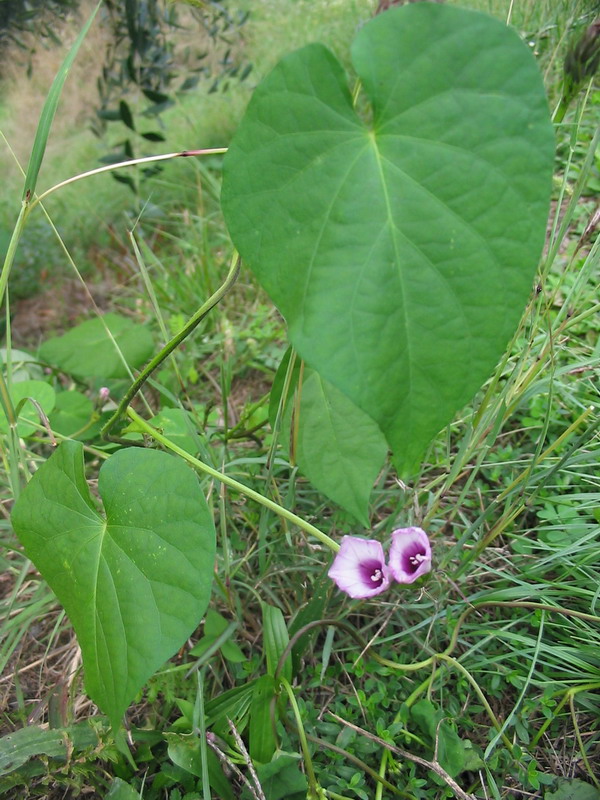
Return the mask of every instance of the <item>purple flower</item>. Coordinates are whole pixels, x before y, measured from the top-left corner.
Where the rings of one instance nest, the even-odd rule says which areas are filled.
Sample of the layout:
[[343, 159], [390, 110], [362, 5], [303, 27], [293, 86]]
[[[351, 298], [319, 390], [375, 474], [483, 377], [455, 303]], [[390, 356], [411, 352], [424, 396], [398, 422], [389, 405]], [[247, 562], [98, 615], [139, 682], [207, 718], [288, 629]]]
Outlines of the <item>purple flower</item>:
[[427, 534], [421, 528], [415, 527], [397, 529], [392, 532], [392, 541], [389, 556], [389, 568], [394, 579], [399, 583], [410, 584], [431, 570], [431, 548]]
[[369, 540], [358, 537], [344, 536], [339, 550], [327, 575], [336, 583], [339, 588], [353, 598], [365, 598], [375, 596], [386, 590], [390, 583], [389, 570], [385, 563], [385, 558], [382, 545], [377, 540]]

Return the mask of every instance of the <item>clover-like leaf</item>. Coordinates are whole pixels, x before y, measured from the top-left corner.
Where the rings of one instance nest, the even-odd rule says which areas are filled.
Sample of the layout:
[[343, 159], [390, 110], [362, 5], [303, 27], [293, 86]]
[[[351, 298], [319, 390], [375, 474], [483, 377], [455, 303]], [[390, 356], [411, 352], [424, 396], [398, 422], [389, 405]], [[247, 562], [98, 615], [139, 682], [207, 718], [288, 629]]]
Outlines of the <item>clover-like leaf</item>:
[[198, 625], [209, 603], [215, 552], [215, 533], [212, 518], [196, 475], [180, 461], [162, 452], [135, 448], [121, 450], [107, 460], [99, 472], [98, 491], [103, 501], [105, 517], [99, 514], [85, 479], [82, 444], [67, 440], [35, 474], [16, 504], [12, 514], [13, 525], [27, 553], [62, 603], [74, 627], [83, 655], [86, 690], [115, 726], [144, 682], [180, 647]]
[[550, 197], [554, 140], [543, 84], [533, 56], [514, 30], [486, 15], [439, 4], [421, 3], [389, 10], [362, 27], [353, 44], [351, 57], [363, 91], [355, 110], [347, 78], [334, 56], [322, 45], [311, 45], [283, 59], [257, 88], [225, 158], [222, 206], [231, 236], [240, 253], [286, 318], [291, 342], [305, 361], [373, 418], [385, 434], [401, 473], [411, 473], [434, 435], [467, 403], [492, 371], [523, 313], [544, 239]]

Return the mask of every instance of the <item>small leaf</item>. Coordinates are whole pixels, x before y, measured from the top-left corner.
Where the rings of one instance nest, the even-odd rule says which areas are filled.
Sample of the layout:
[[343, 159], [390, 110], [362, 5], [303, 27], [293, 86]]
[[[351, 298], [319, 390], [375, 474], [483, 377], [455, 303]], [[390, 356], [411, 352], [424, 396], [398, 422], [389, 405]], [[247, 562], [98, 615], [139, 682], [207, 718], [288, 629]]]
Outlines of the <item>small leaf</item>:
[[[280, 658], [289, 644], [289, 635], [281, 609], [261, 602], [263, 621], [263, 640], [268, 674], [275, 677], [276, 672]], [[292, 668], [291, 655], [288, 655], [279, 675], [288, 681], [292, 681]]]
[[[128, 377], [128, 372], [118, 351], [118, 347], [128, 365], [132, 368], [140, 367], [151, 355], [154, 347], [153, 338], [147, 328], [125, 317], [113, 313], [109, 313], [100, 318], [96, 318], [83, 322], [63, 335], [46, 340], [40, 348], [40, 358], [63, 371], [78, 377], [99, 377], [104, 379]], [[105, 329], [108, 328], [114, 339], [114, 343]]]
[[130, 108], [128, 104], [122, 99], [119, 104], [119, 115], [121, 120], [127, 127], [133, 131], [135, 131], [135, 127], [132, 113]]
[[438, 760], [441, 765], [450, 775], [454, 777], [464, 770], [466, 762], [465, 744], [456, 732], [443, 718], [443, 712], [427, 699], [421, 699], [411, 709], [410, 718], [427, 737], [433, 749], [437, 745]]
[[[17, 414], [17, 432], [20, 437], [25, 438], [37, 432], [42, 423], [38, 409], [27, 398], [32, 398], [47, 416], [55, 406], [56, 395], [54, 390], [47, 382], [35, 380], [23, 380], [13, 384], [10, 392], [13, 408]], [[0, 432], [8, 432], [8, 421], [3, 408], [0, 405]]]
[[[12, 348], [10, 352], [11, 365], [12, 371], [12, 381], [16, 382], [28, 379], [40, 380], [44, 377], [43, 371], [36, 358], [32, 355], [24, 351]], [[2, 366], [6, 365], [8, 354], [7, 348], [0, 348], [0, 362]], [[0, 261], [4, 258], [0, 252]]]
[[[267, 800], [304, 800], [307, 796], [307, 779], [299, 769], [298, 756], [284, 753], [268, 763], [258, 765], [257, 772], [260, 784]], [[246, 788], [241, 800], [251, 800], [252, 796]]]
[[197, 432], [197, 426], [192, 415], [183, 409], [177, 408], [164, 408], [161, 412], [149, 421], [153, 426], [161, 430], [168, 439], [192, 455], [196, 455], [199, 451], [200, 445], [200, 441]]
[[98, 733], [86, 722], [66, 728], [54, 729], [45, 729], [34, 725], [30, 725], [5, 736], [0, 739], [0, 775], [5, 775], [19, 768], [29, 760], [41, 755], [60, 760], [66, 760], [71, 751], [96, 746], [98, 742]]
[[233, 663], [241, 663], [247, 660], [238, 646], [230, 640], [238, 626], [237, 622], [228, 623], [224, 617], [210, 608], [207, 612], [204, 624], [204, 635], [200, 640], [190, 651], [190, 655], [197, 658], [204, 656], [203, 662], [219, 649], [224, 657]]
[[141, 134], [143, 138], [149, 141], [154, 142], [162, 142], [166, 140], [164, 135], [158, 132], [154, 132], [148, 131], [150, 132], [145, 132]]
[[140, 800], [140, 793], [129, 784], [120, 778], [115, 777], [108, 792], [105, 796], [105, 800]]
[[223, 693], [212, 699], [205, 704], [206, 726], [211, 727], [217, 723], [230, 718], [236, 721], [244, 717], [250, 707], [254, 693], [257, 680], [251, 680], [245, 684], [233, 688]]
[[[332, 587], [331, 579], [324, 573], [313, 584], [310, 591], [310, 598], [307, 604], [300, 609], [289, 625], [289, 635], [292, 637], [305, 626], [314, 621], [323, 618], [328, 596]], [[322, 628], [315, 627], [302, 635], [298, 638], [292, 649], [293, 667], [295, 674], [299, 667], [300, 661], [310, 642], [319, 632]]]
[[212, 518], [195, 474], [182, 462], [162, 452], [132, 448], [119, 451], [105, 462], [99, 473], [98, 490], [104, 504], [106, 519], [98, 513], [85, 479], [82, 444], [72, 441], [64, 442], [31, 479], [11, 513], [13, 525], [28, 555], [48, 582], [69, 615], [83, 653], [86, 690], [116, 727], [130, 702], [153, 672], [180, 648], [199, 623], [207, 607], [211, 589], [215, 546], [215, 533]]
[[198, 736], [195, 734], [187, 734], [189, 735], [165, 733], [165, 738], [168, 744], [168, 754], [173, 763], [190, 773], [198, 777], [202, 777], [202, 759]]
[[85, 395], [73, 390], [59, 393], [56, 397], [56, 402], [53, 412], [48, 416], [53, 431], [67, 437], [71, 438], [91, 421], [93, 406], [91, 400]]

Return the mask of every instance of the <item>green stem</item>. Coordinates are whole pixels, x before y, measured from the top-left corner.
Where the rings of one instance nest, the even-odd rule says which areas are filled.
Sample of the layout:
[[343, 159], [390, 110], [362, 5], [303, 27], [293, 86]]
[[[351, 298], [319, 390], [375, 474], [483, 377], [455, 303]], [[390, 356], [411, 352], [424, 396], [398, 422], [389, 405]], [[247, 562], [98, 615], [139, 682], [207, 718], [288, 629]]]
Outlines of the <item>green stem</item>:
[[309, 787], [307, 797], [312, 797], [317, 798], [322, 795], [314, 770], [306, 736], [303, 725], [300, 711], [293, 690], [288, 681], [284, 678], [280, 678], [280, 682], [287, 694], [296, 721], [297, 731], [299, 737], [304, 759], [304, 763]]
[[144, 163], [150, 163], [182, 157], [186, 157], [202, 155], [224, 154], [228, 148], [210, 148], [206, 149], [183, 151], [165, 154], [137, 158], [104, 166], [78, 174], [56, 184], [34, 198], [31, 204], [31, 209], [52, 193], [59, 189], [72, 184], [80, 180], [96, 175], [126, 167], [133, 166]]
[[503, 742], [512, 756], [513, 748], [512, 742], [502, 730], [502, 726], [495, 715], [485, 695], [475, 679], [465, 667], [457, 660], [448, 655], [443, 654], [439, 654], [438, 659], [447, 663], [453, 667], [458, 671], [462, 673], [476, 693], [480, 701], [484, 707], [493, 725], [498, 732]]
[[570, 697], [585, 691], [597, 691], [600, 687], [600, 683], [596, 682], [569, 688], [566, 690], [561, 700], [555, 709], [554, 708], [553, 716], [546, 719], [532, 740], [531, 747], [535, 747], [547, 729], [556, 719], [561, 710], [569, 702], [570, 704]]
[[198, 470], [207, 474], [266, 507], [294, 524], [323, 543], [334, 552], [338, 551], [340, 546], [332, 538], [298, 516], [245, 485], [211, 467], [192, 456], [184, 450], [173, 443], [142, 418], [131, 408], [127, 408], [126, 413], [129, 418], [138, 425], [139, 429], [167, 448], [181, 457]]
[[22, 201], [21, 209], [13, 230], [4, 261], [3, 267], [0, 276], [0, 305], [2, 304], [14, 258], [23, 229], [30, 209], [30, 205], [27, 199]]
[[227, 277], [222, 285], [200, 308], [190, 319], [180, 332], [174, 336], [146, 366], [132, 384], [120, 402], [116, 410], [101, 430], [101, 437], [106, 440], [110, 438], [110, 431], [124, 414], [131, 401], [140, 390], [146, 381], [154, 371], [198, 325], [234, 284], [239, 273], [240, 261], [239, 256], [235, 253]]
[[[342, 748], [310, 734], [306, 734], [306, 738], [310, 741], [315, 743], [321, 748], [325, 748], [342, 756], [356, 765], [377, 782], [377, 793], [381, 789], [385, 788], [396, 795], [411, 800], [416, 800], [415, 796], [399, 789], [390, 783], [372, 768], [356, 756]], [[384, 755], [390, 754], [388, 750], [384, 750]]]
[[571, 691], [569, 694], [569, 706], [575, 734], [579, 747], [582, 759], [585, 765], [587, 772], [597, 789], [600, 789], [600, 783], [591, 767], [577, 720], [576, 710], [574, 703], [574, 695]]

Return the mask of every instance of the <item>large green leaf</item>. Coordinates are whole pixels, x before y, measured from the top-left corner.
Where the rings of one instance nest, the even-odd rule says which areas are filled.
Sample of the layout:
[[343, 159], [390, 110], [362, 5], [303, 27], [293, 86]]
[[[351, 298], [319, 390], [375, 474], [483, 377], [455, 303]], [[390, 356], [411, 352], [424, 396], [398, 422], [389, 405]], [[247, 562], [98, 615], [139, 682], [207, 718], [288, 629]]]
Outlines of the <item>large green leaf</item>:
[[83, 378], [98, 377], [103, 379], [128, 377], [128, 373], [124, 360], [130, 368], [140, 367], [151, 355], [154, 348], [153, 338], [149, 330], [130, 319], [111, 312], [101, 317], [85, 321], [63, 335], [46, 340], [40, 347], [40, 358], [67, 373]]
[[[356, 517], [365, 527], [369, 527], [368, 504], [374, 482], [386, 458], [387, 446], [384, 438], [376, 423], [334, 386], [309, 367], [302, 369], [301, 387], [298, 383], [300, 371], [295, 371], [282, 418], [281, 435], [282, 446], [289, 453], [292, 448], [290, 442], [294, 442], [294, 457], [301, 471], [317, 489]], [[289, 359], [284, 358], [276, 376], [271, 396], [271, 411], [275, 412]], [[295, 408], [294, 389], [299, 393], [300, 400]]]
[[13, 510], [12, 522], [27, 554], [42, 573], [69, 615], [83, 653], [86, 690], [115, 725], [146, 680], [180, 647], [198, 625], [206, 609], [210, 595], [215, 551], [215, 533], [212, 518], [195, 474], [179, 460], [161, 452], [134, 448], [121, 450], [106, 461], [99, 473], [98, 490], [104, 504], [105, 518], [98, 513], [85, 479], [82, 444], [71, 441], [63, 443], [32, 478]]
[[394, 452], [398, 467], [404, 474], [414, 469], [430, 440], [476, 392], [495, 366], [523, 311], [544, 240], [553, 165], [553, 133], [541, 78], [532, 54], [514, 31], [486, 15], [437, 4], [420, 3], [390, 10], [363, 26], [355, 40], [351, 55], [364, 92], [355, 111], [344, 70], [322, 45], [311, 45], [283, 59], [257, 89], [225, 158], [222, 206], [233, 242], [288, 321], [290, 339], [302, 358], [378, 422]]

